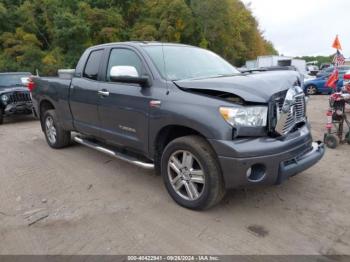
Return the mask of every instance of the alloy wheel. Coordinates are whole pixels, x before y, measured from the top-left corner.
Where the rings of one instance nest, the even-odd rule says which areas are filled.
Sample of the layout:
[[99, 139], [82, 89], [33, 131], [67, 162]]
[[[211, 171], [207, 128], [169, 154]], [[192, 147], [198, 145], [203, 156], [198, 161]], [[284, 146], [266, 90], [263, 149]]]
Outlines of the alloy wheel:
[[170, 157], [168, 161], [168, 165], [167, 169], [169, 180], [175, 192], [182, 198], [186, 200], [194, 201], [201, 197], [204, 191], [205, 183], [205, 178], [204, 171], [201, 164], [195, 156], [191, 152], [183, 150], [180, 150], [173, 153]]
[[307, 87], [307, 94], [310, 95], [315, 95], [317, 92], [317, 90], [315, 86], [311, 86]]
[[55, 144], [57, 140], [56, 138], [57, 136], [57, 132], [55, 127], [54, 124], [53, 118], [50, 116], [48, 116], [45, 121], [45, 125], [46, 133], [48, 139], [51, 144]]

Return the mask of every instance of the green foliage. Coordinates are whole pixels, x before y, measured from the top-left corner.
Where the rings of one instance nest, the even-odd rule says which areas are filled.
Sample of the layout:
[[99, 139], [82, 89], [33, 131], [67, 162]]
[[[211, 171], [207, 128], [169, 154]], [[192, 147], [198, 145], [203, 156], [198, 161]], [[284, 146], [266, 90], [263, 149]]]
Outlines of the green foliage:
[[299, 57], [297, 58], [302, 59], [306, 61], [306, 62], [310, 62], [317, 61], [317, 65], [320, 66], [322, 64], [327, 63], [331, 63], [333, 59], [334, 55], [330, 55], [332, 56], [307, 56]]
[[[11, 62], [8, 66], [11, 69], [22, 69], [25, 71], [33, 71], [40, 66], [40, 63], [43, 53], [41, 49], [41, 42], [37, 38], [35, 34], [25, 32], [22, 27], [18, 27], [14, 33], [8, 33], [10, 32], [3, 33], [0, 37], [0, 42], [3, 48], [1, 56], [3, 59], [10, 58]], [[6, 61], [2, 61], [3, 64]]]
[[259, 30], [257, 21], [252, 15], [251, 11], [244, 6], [240, 0], [1, 0], [0, 5], [0, 71], [29, 71], [34, 72], [36, 68], [43, 74], [54, 75], [58, 68], [71, 68], [75, 66], [81, 54], [86, 47], [102, 43], [133, 40], [179, 42], [199, 46], [213, 50], [235, 65], [241, 65], [245, 60], [254, 58], [259, 55], [277, 54], [271, 42], [266, 41]]

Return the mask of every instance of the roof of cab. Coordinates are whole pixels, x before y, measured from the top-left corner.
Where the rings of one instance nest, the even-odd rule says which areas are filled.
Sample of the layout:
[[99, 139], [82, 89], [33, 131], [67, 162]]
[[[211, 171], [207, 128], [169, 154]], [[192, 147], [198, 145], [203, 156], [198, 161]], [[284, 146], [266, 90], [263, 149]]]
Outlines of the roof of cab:
[[179, 43], [158, 42], [156, 41], [128, 41], [126, 42], [116, 42], [103, 44], [90, 47], [89, 49], [93, 49], [97, 48], [122, 45], [135, 46], [139, 47], [142, 46], [156, 46], [165, 45], [184, 46], [191, 46]]

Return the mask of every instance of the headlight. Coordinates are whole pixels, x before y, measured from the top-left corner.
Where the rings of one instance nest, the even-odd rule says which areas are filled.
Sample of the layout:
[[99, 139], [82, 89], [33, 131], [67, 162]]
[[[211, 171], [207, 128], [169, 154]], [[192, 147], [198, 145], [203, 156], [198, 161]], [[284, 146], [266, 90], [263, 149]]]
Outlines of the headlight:
[[5, 103], [7, 103], [9, 99], [10, 98], [6, 95], [2, 95], [1, 98], [1, 100]]
[[264, 106], [253, 106], [249, 107], [243, 107], [239, 108], [227, 107], [220, 107], [220, 111], [219, 109], [221, 115], [230, 125], [234, 126], [257, 127], [263, 127], [267, 125], [267, 116], [268, 108]]

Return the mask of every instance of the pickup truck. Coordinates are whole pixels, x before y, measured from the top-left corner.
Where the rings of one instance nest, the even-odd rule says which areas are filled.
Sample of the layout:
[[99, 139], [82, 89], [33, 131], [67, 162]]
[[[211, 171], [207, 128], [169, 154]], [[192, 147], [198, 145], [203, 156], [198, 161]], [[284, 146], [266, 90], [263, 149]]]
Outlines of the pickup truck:
[[8, 72], [6, 73], [0, 73], [0, 125], [3, 124], [4, 117], [16, 114], [32, 114], [32, 108], [33, 108], [29, 90], [26, 85], [32, 73], [26, 72]]
[[70, 145], [71, 140], [141, 167], [155, 169], [162, 177], [169, 194], [179, 205], [192, 209], [205, 209], [217, 204], [223, 197], [226, 189], [232, 188], [278, 184], [316, 164], [324, 154], [324, 145], [320, 142], [313, 142], [306, 114], [306, 102], [299, 73], [291, 71], [253, 72], [241, 73], [222, 58], [210, 51], [187, 45], [151, 42], [126, 42], [98, 45], [87, 49], [81, 57], [75, 70], [65, 71], [61, 78], [45, 78], [33, 77], [32, 82], [32, 93], [34, 106], [41, 121], [41, 126], [50, 147], [57, 149]]

